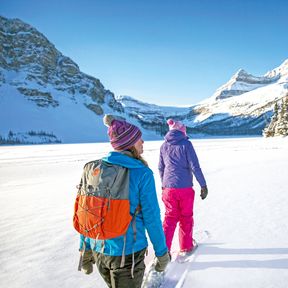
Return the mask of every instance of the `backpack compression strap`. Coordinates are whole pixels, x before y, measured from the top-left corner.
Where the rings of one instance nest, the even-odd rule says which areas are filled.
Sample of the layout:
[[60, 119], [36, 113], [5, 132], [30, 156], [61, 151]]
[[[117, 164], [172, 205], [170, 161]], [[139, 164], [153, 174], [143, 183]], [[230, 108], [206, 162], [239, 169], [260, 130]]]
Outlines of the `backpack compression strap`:
[[[140, 203], [136, 208], [134, 214], [133, 214], [131, 222], [133, 231], [133, 236], [132, 253], [132, 260], [131, 275], [133, 279], [134, 277], [134, 268], [135, 264], [134, 253], [134, 245], [136, 241], [136, 216], [140, 213], [141, 209]], [[121, 268], [124, 267], [125, 263], [125, 255], [126, 241], [126, 237], [127, 231], [126, 234], [124, 236], [124, 243], [122, 253], [121, 263], [120, 266]]]

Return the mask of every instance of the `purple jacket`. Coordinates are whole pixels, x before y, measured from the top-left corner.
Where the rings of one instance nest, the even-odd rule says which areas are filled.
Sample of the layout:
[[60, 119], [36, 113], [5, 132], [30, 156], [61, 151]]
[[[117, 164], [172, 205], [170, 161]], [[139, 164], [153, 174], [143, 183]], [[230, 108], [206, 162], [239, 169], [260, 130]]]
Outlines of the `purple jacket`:
[[196, 179], [201, 187], [206, 186], [206, 182], [204, 176], [200, 167], [198, 159], [195, 151], [191, 143], [186, 135], [182, 132], [178, 130], [170, 130], [164, 138], [165, 140], [160, 149], [159, 170], [162, 183], [162, 187], [167, 188], [184, 188], [193, 186], [193, 178], [192, 173], [195, 175]]

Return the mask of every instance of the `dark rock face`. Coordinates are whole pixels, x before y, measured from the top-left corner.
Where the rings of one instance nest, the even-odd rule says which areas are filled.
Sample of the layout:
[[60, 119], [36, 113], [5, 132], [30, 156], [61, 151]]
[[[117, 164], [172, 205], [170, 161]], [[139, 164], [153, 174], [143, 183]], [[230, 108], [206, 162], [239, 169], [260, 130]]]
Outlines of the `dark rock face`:
[[[0, 67], [7, 71], [13, 71], [25, 74], [25, 78], [18, 78], [16, 82], [12, 80], [10, 84], [18, 87], [18, 89], [24, 96], [29, 96], [29, 100], [34, 101], [37, 105], [46, 106], [52, 105], [54, 107], [58, 105], [53, 95], [49, 90], [48, 86], [52, 87], [57, 91], [61, 92], [64, 91], [69, 93], [74, 100], [73, 95], [78, 93], [87, 95], [90, 99], [92, 103], [86, 104], [87, 108], [91, 104], [104, 104], [106, 94], [113, 95], [110, 91], [107, 91], [99, 80], [83, 73], [79, 69], [78, 65], [69, 58], [61, 54], [49, 40], [34, 28], [18, 19], [7, 19], [0, 16]], [[0, 70], [0, 84], [7, 82]], [[36, 84], [40, 89], [35, 88], [31, 89], [31, 86]], [[46, 96], [47, 101], [39, 100], [40, 95], [43, 100]]]

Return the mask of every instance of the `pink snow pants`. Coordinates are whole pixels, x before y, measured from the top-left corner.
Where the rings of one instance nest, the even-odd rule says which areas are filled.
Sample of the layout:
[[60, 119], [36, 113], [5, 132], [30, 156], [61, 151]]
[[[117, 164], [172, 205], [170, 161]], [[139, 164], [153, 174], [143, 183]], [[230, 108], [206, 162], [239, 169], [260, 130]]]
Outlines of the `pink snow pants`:
[[194, 202], [195, 192], [191, 186], [187, 188], [163, 188], [162, 193], [162, 199], [164, 203], [165, 207], [165, 215], [163, 223], [163, 228], [166, 238], [166, 242], [169, 252], [171, 249], [172, 241], [177, 224], [179, 221], [179, 245], [181, 251], [188, 251], [193, 248], [193, 242], [192, 237], [194, 221], [193, 218], [193, 208]]

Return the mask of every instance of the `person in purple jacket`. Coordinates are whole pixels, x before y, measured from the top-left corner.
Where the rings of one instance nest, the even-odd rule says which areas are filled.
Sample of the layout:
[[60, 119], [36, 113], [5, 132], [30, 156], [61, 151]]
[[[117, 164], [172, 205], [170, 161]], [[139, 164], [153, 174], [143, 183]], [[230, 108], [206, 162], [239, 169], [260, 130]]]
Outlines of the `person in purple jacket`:
[[187, 138], [185, 125], [178, 121], [172, 119], [168, 119], [169, 131], [164, 137], [165, 141], [160, 148], [159, 170], [162, 184], [162, 197], [165, 207], [165, 215], [163, 223], [163, 227], [166, 238], [166, 242], [169, 252], [171, 248], [173, 236], [178, 222], [179, 222], [179, 240], [180, 252], [188, 253], [193, 250], [193, 226], [193, 209], [195, 193], [193, 186], [193, 173], [201, 188], [201, 198], [205, 199], [208, 193], [207, 184], [199, 164], [198, 158], [192, 144]]

